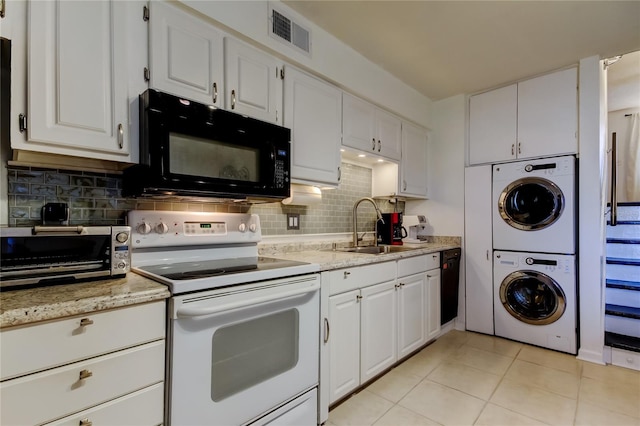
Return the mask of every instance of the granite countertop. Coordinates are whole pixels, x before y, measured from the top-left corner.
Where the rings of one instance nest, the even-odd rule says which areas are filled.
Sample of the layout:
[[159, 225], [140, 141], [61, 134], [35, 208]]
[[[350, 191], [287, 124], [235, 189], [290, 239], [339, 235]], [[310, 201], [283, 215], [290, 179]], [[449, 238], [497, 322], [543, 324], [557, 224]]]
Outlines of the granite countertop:
[[326, 271], [389, 261], [426, 254], [428, 254], [454, 248], [459, 248], [460, 244], [438, 243], [428, 243], [419, 245], [413, 250], [392, 253], [378, 254], [369, 254], [345, 252], [326, 250], [310, 250], [294, 252], [285, 252], [269, 254], [261, 254], [265, 256], [271, 256], [291, 260], [319, 264], [321, 271]]
[[121, 278], [42, 287], [27, 289], [9, 290], [0, 292], [0, 328], [4, 328], [60, 318], [165, 299], [171, 296], [167, 287], [154, 281], [131, 272], [125, 276]]
[[[171, 297], [167, 287], [143, 276], [130, 272], [123, 278], [14, 290], [0, 291], [0, 328], [22, 325], [143, 303], [161, 300]], [[319, 264], [321, 272], [331, 270], [396, 260], [460, 247], [460, 237], [435, 237], [426, 242], [418, 244], [404, 244], [414, 250], [374, 255], [336, 251], [331, 251], [331, 243], [315, 244], [302, 243], [266, 244], [259, 246], [260, 255], [310, 263]]]
[[389, 261], [447, 250], [461, 247], [461, 237], [431, 237], [425, 242], [417, 244], [404, 244], [403, 247], [412, 248], [413, 250], [381, 254], [369, 254], [335, 251], [331, 251], [331, 244], [290, 243], [282, 244], [267, 244], [259, 246], [259, 252], [261, 256], [274, 257], [297, 261], [319, 264], [321, 271], [326, 271]]

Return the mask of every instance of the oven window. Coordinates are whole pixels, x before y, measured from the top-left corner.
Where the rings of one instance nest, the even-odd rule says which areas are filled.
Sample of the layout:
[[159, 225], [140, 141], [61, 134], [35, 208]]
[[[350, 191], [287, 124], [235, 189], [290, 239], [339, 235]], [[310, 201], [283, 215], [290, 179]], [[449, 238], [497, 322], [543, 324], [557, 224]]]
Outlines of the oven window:
[[177, 133], [170, 133], [169, 141], [170, 157], [170, 173], [175, 174], [214, 178], [219, 178], [239, 181], [258, 182], [260, 173], [260, 159], [259, 150], [253, 148], [235, 145], [213, 140], [193, 137]]
[[214, 333], [212, 341], [211, 397], [213, 401], [217, 402], [279, 375], [295, 367], [298, 362], [299, 313], [297, 309], [292, 309], [221, 328]]

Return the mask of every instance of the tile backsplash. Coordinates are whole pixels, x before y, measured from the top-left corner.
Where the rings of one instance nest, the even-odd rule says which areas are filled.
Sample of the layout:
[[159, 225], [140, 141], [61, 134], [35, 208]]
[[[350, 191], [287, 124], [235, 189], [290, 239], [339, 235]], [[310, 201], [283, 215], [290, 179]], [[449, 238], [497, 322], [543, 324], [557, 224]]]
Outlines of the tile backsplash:
[[[323, 191], [321, 204], [307, 206], [288, 206], [278, 203], [243, 205], [220, 203], [140, 200], [121, 196], [122, 176], [102, 173], [17, 167], [8, 166], [8, 201], [10, 226], [33, 226], [41, 223], [41, 207], [48, 202], [63, 202], [68, 204], [70, 209], [70, 224], [113, 225], [125, 223], [126, 212], [132, 209], [190, 211], [250, 212], [260, 215], [263, 235], [285, 235], [351, 232], [352, 212], [353, 205], [359, 198], [371, 196], [371, 169], [348, 163], [342, 163], [342, 183], [338, 189]], [[376, 215], [371, 205], [364, 203], [359, 208], [359, 231], [373, 230]], [[300, 214], [300, 230], [286, 230], [288, 212]], [[378, 205], [383, 212], [394, 212], [394, 205], [385, 200], [378, 200]], [[397, 211], [404, 210], [404, 202], [398, 202]]]

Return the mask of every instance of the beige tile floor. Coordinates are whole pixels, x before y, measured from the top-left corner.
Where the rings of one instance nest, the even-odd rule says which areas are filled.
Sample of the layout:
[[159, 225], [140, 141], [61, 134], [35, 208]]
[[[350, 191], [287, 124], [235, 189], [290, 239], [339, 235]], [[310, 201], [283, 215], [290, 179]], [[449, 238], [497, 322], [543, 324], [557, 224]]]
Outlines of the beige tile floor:
[[630, 425], [640, 426], [640, 372], [613, 366], [603, 366], [580, 361], [573, 356], [514, 342], [504, 339], [469, 332], [451, 331], [330, 411], [327, 426], [358, 425], [394, 426], [413, 425], [598, 425], [607, 426]]

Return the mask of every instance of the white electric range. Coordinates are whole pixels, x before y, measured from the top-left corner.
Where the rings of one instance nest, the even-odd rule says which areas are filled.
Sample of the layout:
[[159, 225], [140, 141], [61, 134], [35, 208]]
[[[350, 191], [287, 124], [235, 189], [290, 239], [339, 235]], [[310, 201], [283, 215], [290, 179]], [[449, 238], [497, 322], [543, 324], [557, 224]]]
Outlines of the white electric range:
[[132, 271], [167, 285], [172, 293], [168, 306], [167, 317], [168, 329], [166, 413], [165, 423], [177, 425], [225, 425], [264, 424], [274, 421], [284, 424], [317, 424], [318, 353], [320, 328], [319, 315], [319, 265], [258, 256], [257, 244], [261, 239], [260, 217], [251, 214], [150, 211], [135, 210], [128, 213], [128, 223], [132, 229]]

